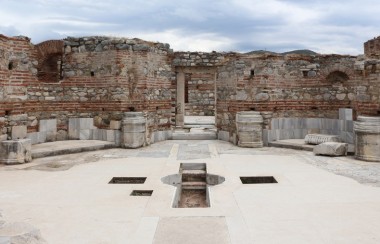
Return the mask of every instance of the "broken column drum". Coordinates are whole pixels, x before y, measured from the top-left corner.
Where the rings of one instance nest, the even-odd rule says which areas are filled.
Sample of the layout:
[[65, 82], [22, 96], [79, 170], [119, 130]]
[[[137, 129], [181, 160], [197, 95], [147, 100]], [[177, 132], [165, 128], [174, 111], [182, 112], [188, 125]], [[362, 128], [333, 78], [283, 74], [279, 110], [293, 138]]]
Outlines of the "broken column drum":
[[380, 117], [375, 117], [359, 116], [356, 122], [354, 122], [355, 142], [355, 156], [357, 159], [369, 161], [375, 161], [380, 162]]
[[248, 147], [252, 148], [263, 147], [262, 132], [263, 117], [261, 116], [259, 112], [249, 111], [243, 111], [237, 113], [236, 118], [236, 123], [238, 138], [238, 146], [243, 147]]
[[146, 118], [145, 118], [143, 113], [141, 112], [126, 112], [123, 114], [122, 127], [122, 147], [127, 148], [138, 148], [143, 146], [145, 142], [146, 124]]

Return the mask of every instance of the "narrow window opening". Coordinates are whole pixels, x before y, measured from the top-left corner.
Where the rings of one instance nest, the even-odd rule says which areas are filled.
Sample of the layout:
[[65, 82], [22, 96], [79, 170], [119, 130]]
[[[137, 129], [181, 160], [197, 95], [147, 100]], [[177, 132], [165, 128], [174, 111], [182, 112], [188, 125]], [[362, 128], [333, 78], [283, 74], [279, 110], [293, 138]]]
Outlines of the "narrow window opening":
[[308, 71], [302, 71], [303, 75], [303, 77], [308, 77]]
[[94, 77], [95, 75], [94, 71], [91, 71], [90, 73], [91, 77]]
[[250, 77], [252, 78], [255, 74], [254, 69], [251, 69], [250, 72]]
[[9, 62], [8, 66], [8, 70], [12, 70], [14, 66], [13, 62], [11, 62], [13, 61]]
[[5, 114], [6, 116], [10, 115], [11, 111], [9, 110], [5, 110]]
[[188, 81], [185, 81], [185, 103], [189, 103], [189, 94]]
[[135, 110], [135, 107], [128, 107], [128, 109], [132, 112], [136, 111]]
[[256, 108], [255, 107], [251, 107], [250, 110], [252, 111], [256, 111]]

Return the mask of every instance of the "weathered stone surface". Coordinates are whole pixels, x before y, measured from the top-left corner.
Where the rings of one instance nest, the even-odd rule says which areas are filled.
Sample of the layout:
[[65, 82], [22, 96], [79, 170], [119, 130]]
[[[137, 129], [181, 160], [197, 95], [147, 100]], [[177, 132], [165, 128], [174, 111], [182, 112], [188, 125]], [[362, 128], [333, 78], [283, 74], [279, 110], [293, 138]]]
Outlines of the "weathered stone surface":
[[331, 142], [325, 142], [320, 144], [319, 144], [314, 147], [313, 152], [314, 154], [319, 155], [339, 156], [343, 156], [347, 155], [348, 148], [348, 144], [347, 143]]
[[3, 244], [46, 244], [47, 242], [43, 239], [39, 230], [29, 224], [20, 222], [16, 222], [12, 223], [6, 223], [2, 225], [0, 225], [0, 243]]
[[31, 140], [29, 139], [22, 139], [20, 140], [14, 140], [4, 141], [0, 142], [0, 163], [9, 164], [21, 164], [32, 161], [31, 150]]
[[238, 146], [243, 147], [263, 147], [262, 133], [262, 129], [263, 119], [259, 112], [247, 111], [237, 112], [236, 119], [236, 126], [238, 134]]
[[359, 116], [356, 122], [354, 122], [355, 140], [355, 158], [368, 161], [373, 161], [380, 162], [380, 117], [375, 117]]
[[110, 129], [113, 130], [120, 130], [121, 128], [121, 121], [119, 121], [111, 120], [110, 123]]
[[317, 145], [326, 142], [340, 142], [339, 136], [335, 135], [316, 134], [315, 134], [307, 134], [305, 137], [305, 143], [309, 144], [313, 144]]
[[12, 140], [22, 139], [26, 138], [27, 134], [27, 127], [23, 125], [19, 125], [21, 126], [14, 126], [12, 127], [12, 131], [11, 136]]
[[123, 116], [122, 125], [122, 147], [127, 148], [138, 148], [143, 146], [144, 145], [146, 136], [145, 137], [146, 129], [146, 118], [144, 118], [144, 116], [142, 112], [125, 112]]

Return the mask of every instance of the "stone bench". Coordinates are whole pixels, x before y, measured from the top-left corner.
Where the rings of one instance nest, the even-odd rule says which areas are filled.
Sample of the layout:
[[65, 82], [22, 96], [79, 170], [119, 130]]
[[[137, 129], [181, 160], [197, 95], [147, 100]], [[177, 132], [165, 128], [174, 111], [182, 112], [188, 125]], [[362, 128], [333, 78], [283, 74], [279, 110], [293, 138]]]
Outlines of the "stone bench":
[[347, 155], [348, 149], [348, 145], [347, 143], [331, 142], [325, 142], [320, 144], [319, 144], [314, 147], [313, 152], [315, 155], [319, 155], [338, 156], [343, 156]]
[[307, 134], [305, 137], [305, 143], [310, 144], [318, 145], [319, 144], [326, 142], [340, 142], [339, 136], [335, 135], [316, 134], [315, 134]]

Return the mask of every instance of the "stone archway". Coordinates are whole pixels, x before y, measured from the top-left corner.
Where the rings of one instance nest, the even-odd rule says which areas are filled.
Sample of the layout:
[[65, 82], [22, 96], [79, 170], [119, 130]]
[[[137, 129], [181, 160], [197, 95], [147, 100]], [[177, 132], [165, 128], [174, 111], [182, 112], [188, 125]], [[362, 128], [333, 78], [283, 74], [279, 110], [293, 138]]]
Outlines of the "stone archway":
[[326, 77], [326, 80], [332, 84], [339, 83], [343, 83], [349, 80], [349, 76], [344, 72], [340, 71], [332, 71], [334, 72], [330, 72]]
[[38, 66], [37, 67], [38, 72], [37, 75], [39, 81], [44, 82], [58, 82], [62, 77], [62, 60], [64, 44], [63, 40], [49, 40], [51, 41], [46, 41], [39, 44], [35, 46], [37, 51]]

